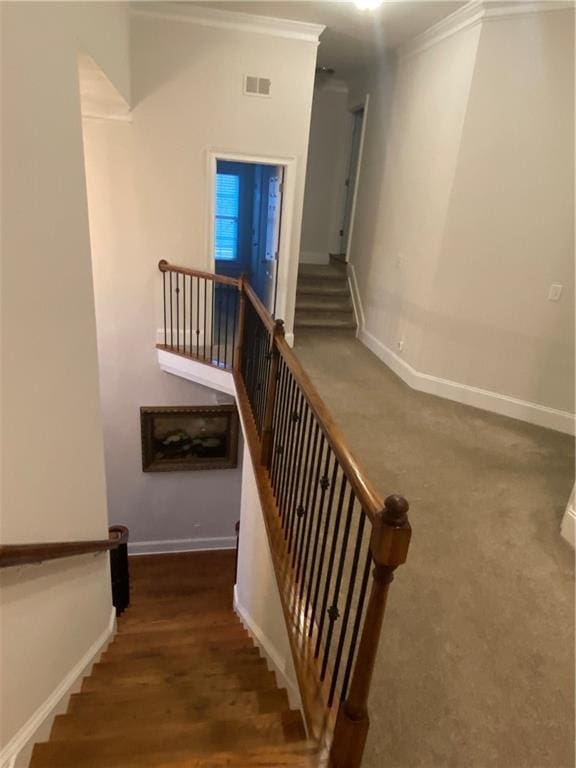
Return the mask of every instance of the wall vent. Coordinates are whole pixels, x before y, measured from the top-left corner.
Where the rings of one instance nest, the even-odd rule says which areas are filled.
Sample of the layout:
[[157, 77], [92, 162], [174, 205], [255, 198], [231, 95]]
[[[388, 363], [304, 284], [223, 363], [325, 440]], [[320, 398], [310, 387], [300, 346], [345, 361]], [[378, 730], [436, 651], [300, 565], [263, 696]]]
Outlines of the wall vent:
[[271, 97], [271, 80], [268, 78], [246, 75], [244, 79], [244, 94], [249, 95], [267, 97]]

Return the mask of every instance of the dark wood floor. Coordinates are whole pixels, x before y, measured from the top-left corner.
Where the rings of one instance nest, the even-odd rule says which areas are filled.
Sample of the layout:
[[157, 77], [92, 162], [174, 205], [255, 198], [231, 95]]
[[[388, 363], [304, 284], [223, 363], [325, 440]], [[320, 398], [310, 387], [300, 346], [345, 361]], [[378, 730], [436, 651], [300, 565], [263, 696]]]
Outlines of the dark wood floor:
[[233, 551], [130, 557], [131, 604], [118, 622], [118, 634], [82, 686], [81, 692], [72, 696], [68, 712], [56, 718], [49, 742], [35, 746], [31, 768], [130, 768], [154, 766], [158, 768], [216, 768], [244, 766], [310, 766], [312, 757], [299, 711], [290, 710], [285, 690], [277, 689], [277, 683], [232, 609], [234, 570]]

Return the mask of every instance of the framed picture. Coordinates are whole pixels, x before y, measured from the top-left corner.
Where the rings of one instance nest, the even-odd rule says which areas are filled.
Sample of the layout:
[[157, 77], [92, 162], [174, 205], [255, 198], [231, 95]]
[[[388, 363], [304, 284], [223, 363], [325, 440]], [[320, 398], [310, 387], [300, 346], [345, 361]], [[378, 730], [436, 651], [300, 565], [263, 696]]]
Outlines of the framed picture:
[[199, 470], [232, 468], [237, 466], [238, 430], [238, 415], [235, 405], [221, 405], [219, 406], [183, 406], [141, 407], [142, 467], [144, 472]]

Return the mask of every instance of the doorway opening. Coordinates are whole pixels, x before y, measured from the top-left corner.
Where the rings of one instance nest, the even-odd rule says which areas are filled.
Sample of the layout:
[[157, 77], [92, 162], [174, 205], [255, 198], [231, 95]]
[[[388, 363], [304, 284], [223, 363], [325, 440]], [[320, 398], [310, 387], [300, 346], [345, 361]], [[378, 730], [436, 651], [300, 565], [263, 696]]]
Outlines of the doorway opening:
[[276, 311], [278, 288], [278, 269], [284, 174], [284, 166], [272, 164], [217, 159], [214, 190], [213, 253], [216, 274], [234, 277], [245, 276], [265, 306], [274, 317]]
[[339, 232], [340, 240], [340, 250], [339, 255], [343, 261], [347, 261], [354, 209], [356, 188], [360, 161], [363, 133], [364, 116], [365, 110], [363, 106], [352, 112], [352, 130], [346, 178], [341, 228]]

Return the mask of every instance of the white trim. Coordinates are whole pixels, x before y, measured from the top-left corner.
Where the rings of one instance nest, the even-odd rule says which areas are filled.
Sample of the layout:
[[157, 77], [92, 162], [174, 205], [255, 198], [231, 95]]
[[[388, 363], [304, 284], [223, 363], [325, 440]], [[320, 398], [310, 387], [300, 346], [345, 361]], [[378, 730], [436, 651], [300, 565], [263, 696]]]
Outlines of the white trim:
[[157, 357], [159, 366], [163, 371], [200, 384], [207, 387], [235, 396], [235, 390], [233, 376], [230, 371], [217, 368], [211, 365], [199, 362], [165, 350], [157, 349]]
[[359, 289], [354, 265], [349, 262], [347, 264], [347, 276], [353, 305], [357, 328], [356, 335], [358, 337], [365, 324], [365, 318]]
[[462, 30], [470, 28], [485, 20], [490, 21], [507, 19], [521, 15], [569, 10], [574, 8], [574, 3], [569, 1], [546, 0], [538, 2], [519, 1], [506, 3], [499, 5], [481, 0], [473, 0], [397, 48], [396, 50], [399, 60], [407, 59], [422, 52]]
[[83, 112], [81, 115], [82, 120], [102, 122], [114, 122], [133, 123], [133, 118], [132, 113], [125, 114], [119, 115], [118, 114], [114, 115], [94, 114]]
[[170, 540], [162, 540], [143, 542], [128, 542], [128, 551], [131, 556], [154, 554], [160, 554], [217, 550], [227, 550], [236, 548], [236, 536], [230, 537], [195, 538], [189, 538]]
[[217, 160], [281, 166], [284, 168], [279, 250], [277, 265], [277, 283], [275, 317], [286, 319], [286, 313], [290, 271], [290, 265], [298, 263], [299, 252], [291, 253], [293, 221], [296, 202], [297, 160], [294, 156], [284, 157], [252, 154], [211, 148], [207, 152], [207, 212], [205, 241], [206, 253], [205, 261], [208, 271], [216, 272], [214, 258], [214, 219], [215, 181]]
[[320, 36], [325, 29], [325, 25], [237, 12], [210, 8], [188, 4], [164, 2], [159, 3], [145, 2], [132, 5], [131, 11], [133, 15], [191, 23], [199, 25], [237, 31], [250, 32], [303, 41], [318, 44]]
[[323, 252], [301, 251], [299, 261], [300, 264], [311, 264], [328, 265], [330, 262], [330, 254], [327, 252]]
[[243, 625], [263, 654], [276, 676], [278, 686], [286, 688], [291, 707], [295, 707], [303, 711], [299, 689], [296, 681], [292, 680], [288, 673], [290, 659], [286, 658], [280, 654], [275, 646], [249, 613], [247, 609], [239, 602], [236, 584], [234, 585], [233, 600], [233, 607]]
[[575, 414], [520, 399], [442, 378], [418, 371], [370, 333], [363, 327], [357, 337], [407, 384], [413, 389], [431, 394], [481, 409], [572, 435], [575, 435]]
[[289, 347], [293, 348], [294, 346], [294, 332], [288, 333], [289, 332], [285, 333], [285, 340]]
[[[368, 92], [364, 98], [362, 126], [357, 162], [356, 173], [354, 184], [354, 188], [352, 204], [351, 208], [348, 235], [345, 254], [346, 262], [349, 262], [352, 250], [352, 242], [359, 187], [361, 167], [365, 141], [369, 105], [370, 95]], [[361, 108], [353, 110], [353, 112], [358, 112]]]
[[561, 529], [561, 536], [574, 548], [576, 548], [576, 510], [573, 505], [569, 505], [566, 510], [562, 520]]
[[51, 728], [52, 722], [58, 711], [65, 712], [68, 704], [68, 698], [71, 694], [75, 685], [86, 675], [90, 673], [92, 665], [114, 634], [116, 627], [116, 611], [112, 608], [107, 626], [101, 634], [48, 697], [22, 727], [4, 747], [0, 753], [0, 768], [13, 768], [17, 765], [21, 768], [26, 763], [20, 760], [24, 753], [29, 751], [28, 760], [30, 759], [33, 746], [39, 740], [38, 736], [41, 729], [47, 736]]

